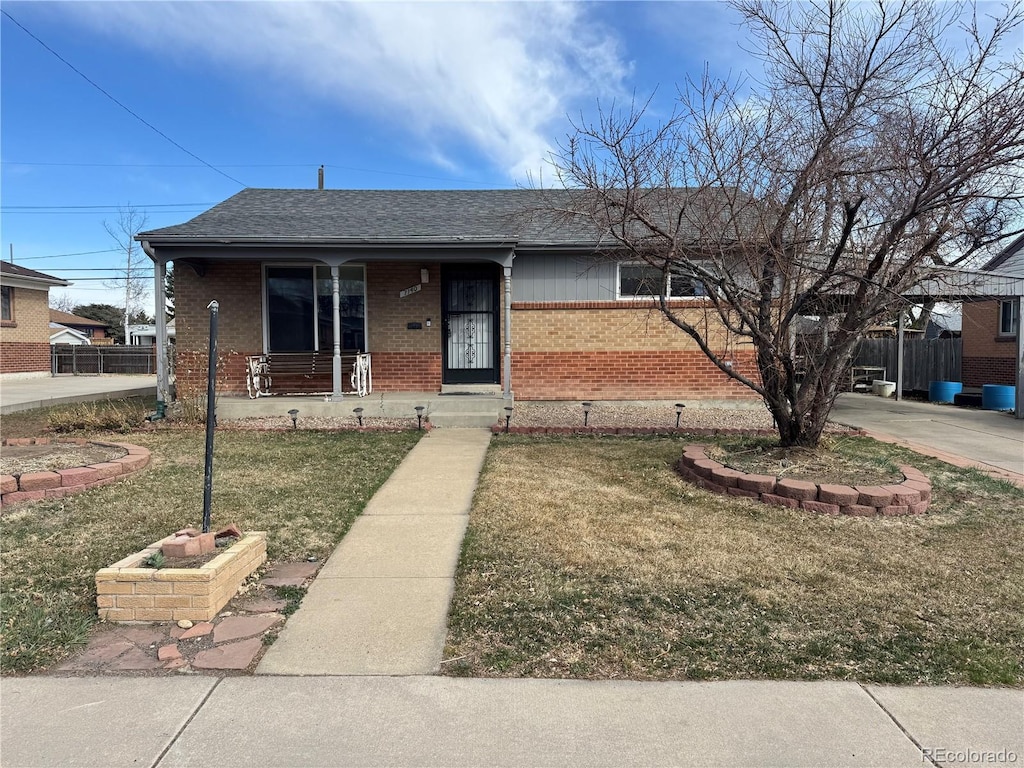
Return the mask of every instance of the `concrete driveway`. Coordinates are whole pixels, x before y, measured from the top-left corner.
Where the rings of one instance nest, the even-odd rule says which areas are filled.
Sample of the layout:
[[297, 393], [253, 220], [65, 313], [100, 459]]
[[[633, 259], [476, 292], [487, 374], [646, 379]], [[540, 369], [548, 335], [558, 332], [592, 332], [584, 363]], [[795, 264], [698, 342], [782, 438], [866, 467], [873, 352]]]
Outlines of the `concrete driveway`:
[[892, 441], [947, 461], [958, 457], [966, 461], [951, 461], [962, 466], [974, 466], [1024, 485], [1024, 421], [1015, 419], [1011, 413], [957, 407], [952, 405], [888, 399], [868, 394], [846, 393], [838, 397], [829, 420], [865, 429], [876, 436], [886, 436]]
[[84, 376], [61, 375], [54, 377], [49, 376], [0, 380], [0, 415], [67, 403], [124, 398], [138, 396], [156, 396], [156, 375], [118, 375]]

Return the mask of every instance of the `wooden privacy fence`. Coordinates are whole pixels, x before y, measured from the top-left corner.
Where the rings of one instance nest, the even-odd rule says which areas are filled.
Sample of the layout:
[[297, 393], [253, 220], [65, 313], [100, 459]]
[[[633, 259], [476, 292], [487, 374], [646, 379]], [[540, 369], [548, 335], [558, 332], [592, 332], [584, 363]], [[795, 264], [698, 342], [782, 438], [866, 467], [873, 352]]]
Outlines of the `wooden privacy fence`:
[[[962, 339], [949, 339], [921, 339], [905, 340], [904, 348], [903, 390], [913, 390], [928, 391], [931, 381], [961, 381]], [[898, 339], [864, 339], [860, 343], [854, 357], [853, 366], [884, 366], [889, 381], [896, 382]]]
[[83, 375], [116, 374], [153, 374], [156, 370], [156, 348], [152, 346], [102, 346], [80, 345], [51, 345], [51, 371], [52, 375], [65, 374]]

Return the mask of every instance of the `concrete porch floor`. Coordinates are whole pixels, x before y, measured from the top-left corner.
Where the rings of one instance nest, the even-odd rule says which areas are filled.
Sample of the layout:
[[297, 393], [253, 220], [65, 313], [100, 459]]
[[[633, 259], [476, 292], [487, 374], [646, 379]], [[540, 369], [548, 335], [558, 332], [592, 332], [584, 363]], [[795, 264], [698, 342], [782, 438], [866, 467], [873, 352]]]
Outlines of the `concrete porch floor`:
[[285, 416], [290, 409], [298, 409], [301, 416], [335, 417], [356, 419], [352, 409], [362, 406], [364, 418], [416, 418], [415, 406], [424, 406], [423, 417], [438, 427], [488, 427], [503, 419], [504, 407], [514, 403], [504, 400], [500, 394], [443, 394], [436, 392], [397, 392], [373, 393], [361, 398], [355, 395], [346, 395], [341, 401], [333, 402], [321, 395], [299, 396], [273, 396], [256, 398], [220, 396], [217, 403], [218, 418], [224, 420], [273, 416]]

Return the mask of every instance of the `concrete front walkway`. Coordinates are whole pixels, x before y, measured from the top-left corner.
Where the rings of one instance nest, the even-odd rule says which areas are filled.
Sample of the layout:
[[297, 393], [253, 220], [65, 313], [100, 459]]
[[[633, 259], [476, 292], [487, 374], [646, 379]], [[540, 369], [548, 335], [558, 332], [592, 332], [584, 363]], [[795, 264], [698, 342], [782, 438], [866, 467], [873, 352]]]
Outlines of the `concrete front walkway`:
[[257, 675], [404, 675], [431, 674], [439, 671], [446, 632], [446, 618], [454, 584], [454, 576], [473, 495], [490, 438], [490, 430], [476, 429], [431, 430], [416, 446], [372, 499], [319, 573], [298, 609], [257, 667]]
[[1015, 419], [1011, 413], [957, 407], [952, 405], [888, 399], [866, 394], [846, 393], [838, 397], [829, 418], [835, 422], [863, 428], [873, 436], [904, 445], [914, 450], [960, 466], [972, 466], [1024, 486], [1024, 421]]
[[5, 414], [68, 403], [84, 402], [142, 396], [156, 396], [156, 375], [124, 375], [78, 376], [64, 375], [53, 377], [47, 375], [43, 377], [0, 379], [0, 414]]

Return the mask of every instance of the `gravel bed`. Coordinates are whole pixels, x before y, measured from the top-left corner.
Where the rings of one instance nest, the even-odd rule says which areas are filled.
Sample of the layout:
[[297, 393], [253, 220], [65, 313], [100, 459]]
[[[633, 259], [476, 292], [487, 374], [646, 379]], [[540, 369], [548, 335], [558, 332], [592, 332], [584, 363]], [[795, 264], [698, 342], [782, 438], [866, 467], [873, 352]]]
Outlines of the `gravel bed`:
[[[676, 413], [673, 404], [632, 402], [625, 404], [610, 402], [593, 402], [587, 424], [596, 427], [675, 427]], [[681, 428], [704, 429], [726, 428], [748, 430], [773, 430], [772, 415], [763, 407], [745, 404], [732, 407], [685, 407], [678, 422]], [[511, 425], [522, 427], [571, 427], [583, 425], [583, 411], [580, 403], [533, 401], [515, 402]], [[227, 429], [284, 430], [293, 428], [287, 416], [267, 416], [218, 421], [219, 425]], [[300, 416], [297, 428], [309, 430], [354, 430], [359, 428], [355, 417]], [[415, 429], [417, 420], [407, 418], [364, 417], [363, 424], [365, 429]], [[829, 423], [826, 432], [849, 431], [846, 427]]]
[[127, 452], [123, 448], [102, 446], [93, 444], [83, 445], [53, 443], [44, 445], [22, 446], [5, 446], [0, 461], [0, 474], [13, 475], [34, 472], [53, 471], [72, 468], [110, 461], [125, 456]]
[[[293, 426], [290, 418], [286, 416], [268, 416], [266, 417], [251, 417], [236, 419], [218, 419], [218, 427], [227, 429], [250, 430], [291, 430]], [[358, 420], [352, 416], [339, 417], [329, 416], [300, 416], [297, 422], [297, 428], [304, 430], [334, 431], [345, 430], [359, 430]], [[415, 429], [418, 421], [414, 418], [363, 417], [363, 429], [392, 430]]]
[[[676, 422], [676, 411], [673, 405], [632, 403], [594, 402], [589, 413], [588, 425], [598, 427], [674, 427]], [[680, 427], [708, 429], [727, 427], [737, 429], [772, 429], [772, 418], [765, 408], [734, 407], [706, 408], [687, 407], [683, 409], [679, 423]], [[543, 426], [583, 426], [584, 414], [581, 403], [516, 402], [511, 424], [522, 427]]]

